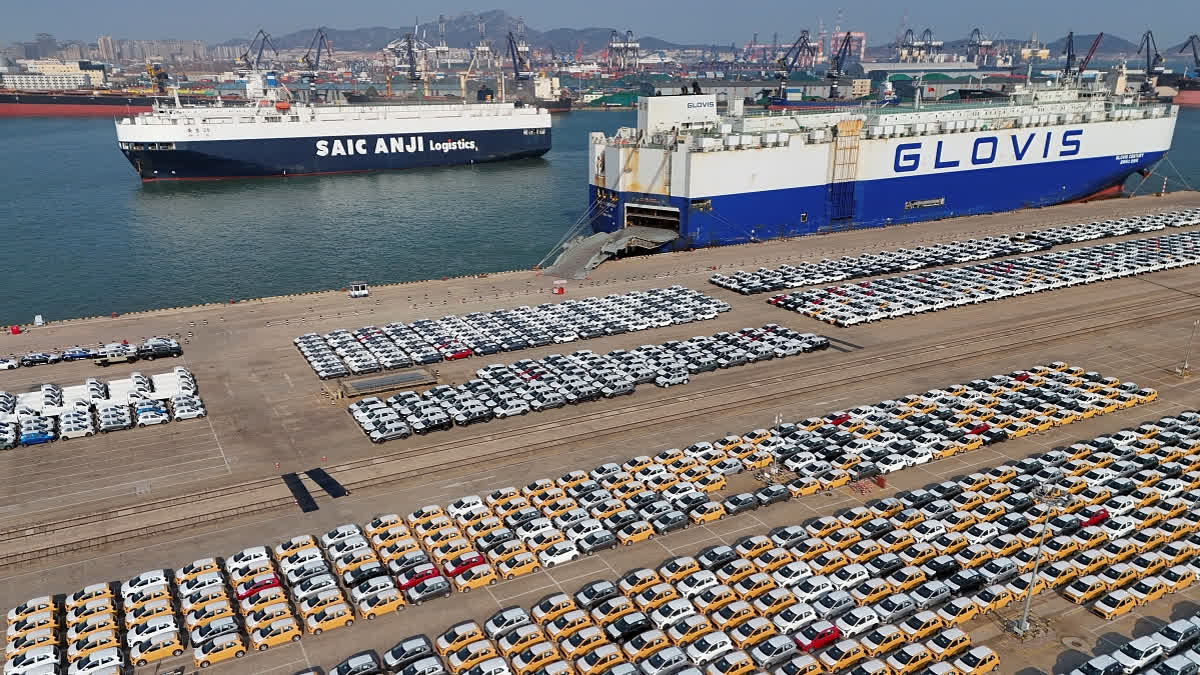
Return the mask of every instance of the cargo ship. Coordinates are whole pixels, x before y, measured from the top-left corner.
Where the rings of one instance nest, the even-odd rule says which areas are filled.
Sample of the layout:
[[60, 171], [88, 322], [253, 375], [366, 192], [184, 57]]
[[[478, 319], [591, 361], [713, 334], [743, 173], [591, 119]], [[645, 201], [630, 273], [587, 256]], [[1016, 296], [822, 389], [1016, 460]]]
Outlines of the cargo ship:
[[541, 156], [551, 148], [551, 122], [549, 112], [532, 107], [518, 107], [505, 103], [469, 103], [417, 105], [343, 105], [295, 101], [273, 71], [247, 72], [247, 105], [188, 106], [177, 100], [173, 105], [156, 104], [150, 112], [119, 118], [115, 123], [118, 146], [143, 181], [194, 180], [348, 173], [481, 163]]
[[637, 128], [621, 128], [612, 136], [593, 132], [589, 139], [589, 210], [580, 225], [597, 233], [587, 239], [598, 255], [736, 244], [815, 233], [898, 224], [1051, 205], [1118, 193], [1127, 176], [1149, 170], [1170, 148], [1179, 109], [1172, 104], [1081, 88], [1018, 84], [1004, 98], [936, 104], [911, 103], [826, 110], [749, 111], [736, 99], [721, 116], [714, 95], [682, 95], [639, 98]]
[[[53, 91], [0, 90], [0, 117], [13, 117], [36, 116], [108, 117], [134, 114], [151, 111], [156, 101], [166, 101], [167, 97], [109, 90]], [[179, 96], [182, 105], [211, 105], [216, 103], [216, 97], [204, 95], [187, 94]], [[223, 96], [222, 104], [235, 105], [243, 104], [247, 101], [241, 97]]]

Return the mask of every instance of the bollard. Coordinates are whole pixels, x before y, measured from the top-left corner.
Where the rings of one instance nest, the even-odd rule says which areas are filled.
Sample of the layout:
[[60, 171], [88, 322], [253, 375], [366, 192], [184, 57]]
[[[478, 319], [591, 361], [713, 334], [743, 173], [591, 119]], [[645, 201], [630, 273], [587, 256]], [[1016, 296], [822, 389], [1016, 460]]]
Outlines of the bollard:
[[326, 456], [322, 456], [321, 459], [321, 460], [323, 463], [326, 462]]
[[281, 468], [280, 467], [280, 463], [275, 461], [274, 466], [277, 469]]

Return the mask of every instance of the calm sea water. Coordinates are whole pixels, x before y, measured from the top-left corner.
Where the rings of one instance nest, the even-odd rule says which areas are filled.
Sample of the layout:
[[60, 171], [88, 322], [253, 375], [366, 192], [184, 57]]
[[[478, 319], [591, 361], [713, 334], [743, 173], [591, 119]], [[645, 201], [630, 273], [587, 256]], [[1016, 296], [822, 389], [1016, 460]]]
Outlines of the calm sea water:
[[[542, 159], [466, 167], [375, 174], [219, 182], [142, 184], [116, 148], [111, 120], [33, 118], [0, 120], [0, 323], [28, 323], [36, 313], [54, 319], [334, 288], [358, 279], [379, 283], [525, 268], [538, 263], [586, 209], [586, 134], [635, 123], [630, 112], [580, 112], [554, 117], [554, 149]], [[1184, 110], [1180, 117], [1171, 159], [1191, 185], [1200, 187], [1200, 110]], [[1156, 189], [1162, 182], [1152, 178], [1142, 190]]]

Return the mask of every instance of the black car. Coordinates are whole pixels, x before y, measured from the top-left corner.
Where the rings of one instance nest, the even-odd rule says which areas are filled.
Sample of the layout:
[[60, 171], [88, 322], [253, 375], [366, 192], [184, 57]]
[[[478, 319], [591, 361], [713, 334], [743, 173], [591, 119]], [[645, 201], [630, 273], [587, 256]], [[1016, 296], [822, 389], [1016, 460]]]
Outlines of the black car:
[[858, 527], [858, 529], [864, 538], [871, 539], [876, 539], [886, 533], [892, 531], [894, 527], [891, 522], [883, 518], [875, 518]]
[[993, 522], [997, 525], [1001, 534], [1014, 534], [1024, 529], [1030, 525], [1031, 521], [1026, 517], [1019, 513], [1007, 513]]
[[57, 357], [44, 353], [29, 353], [19, 358], [19, 364], [23, 367], [30, 367], [38, 365], [43, 365], [53, 363], [57, 361]]
[[917, 489], [910, 491], [900, 493], [896, 495], [907, 508], [913, 508], [918, 509], [939, 498], [930, 491], [923, 489]]
[[618, 588], [608, 580], [596, 580], [586, 584], [575, 593], [574, 598], [577, 606], [585, 611], [589, 611], [605, 601], [614, 597], [619, 594]]
[[929, 579], [944, 579], [960, 571], [962, 566], [951, 556], [947, 555], [940, 555], [927, 562], [923, 567]]
[[352, 588], [368, 580], [388, 575], [388, 569], [382, 564], [378, 562], [370, 562], [357, 568], [344, 572], [342, 578], [343, 584], [348, 588]]
[[978, 570], [972, 569], [966, 569], [958, 572], [946, 579], [946, 583], [951, 589], [953, 594], [957, 596], [964, 596], [975, 592], [984, 586], [986, 580]]
[[734, 514], [753, 510], [758, 508], [759, 502], [752, 493], [745, 492], [730, 496], [722, 502], [728, 514], [733, 515]]
[[610, 530], [600, 530], [587, 535], [576, 542], [578, 550], [585, 554], [590, 555], [599, 550], [616, 548], [617, 542], [615, 535]]
[[389, 571], [393, 576], [399, 576], [420, 565], [427, 564], [431, 562], [428, 554], [423, 551], [411, 551], [387, 563]]
[[407, 590], [409, 604], [420, 605], [425, 601], [438, 597], [449, 597], [451, 594], [451, 589], [449, 581], [443, 576], [439, 576], [423, 580]]
[[873, 462], [865, 462], [857, 465], [850, 469], [849, 473], [852, 481], [868, 479], [881, 475], [879, 467]]
[[139, 347], [137, 351], [137, 355], [139, 359], [148, 360], [152, 360], [156, 358], [177, 357], [182, 355], [182, 349], [178, 344], [170, 343], [147, 343]]
[[1022, 474], [1010, 480], [1008, 484], [1014, 491], [1028, 493], [1041, 483], [1038, 479], [1031, 475], [1026, 474]]
[[421, 658], [431, 655], [433, 651], [433, 645], [431, 641], [426, 635], [418, 634], [403, 639], [382, 655], [383, 664], [392, 672], [398, 672], [406, 666]]
[[1114, 496], [1127, 495], [1137, 489], [1138, 485], [1128, 478], [1115, 478], [1107, 483], [1105, 487], [1109, 489]]
[[611, 642], [622, 643], [644, 631], [651, 629], [653, 625], [645, 614], [636, 611], [621, 617], [604, 627], [605, 634]]
[[873, 577], [885, 578], [890, 575], [906, 566], [904, 560], [894, 553], [885, 553], [874, 558], [866, 563], [867, 568]]
[[627, 506], [631, 509], [635, 509], [639, 510], [652, 503], [660, 499], [659, 494], [651, 490], [646, 490], [636, 494], [626, 500]]
[[379, 659], [374, 650], [365, 650], [349, 657], [329, 671], [329, 675], [376, 675], [385, 672], [380, 664]]
[[682, 512], [677, 510], [671, 510], [656, 517], [650, 520], [650, 524], [654, 529], [657, 534], [664, 534], [681, 529], [687, 528], [689, 521], [688, 516]]
[[732, 548], [726, 545], [714, 545], [703, 548], [695, 557], [702, 568], [711, 571], [717, 569], [738, 557], [736, 551]]
[[791, 495], [790, 491], [783, 485], [774, 484], [760, 488], [753, 493], [760, 506], [766, 506], [777, 503], [787, 501]]
[[[707, 494], [696, 492], [690, 492], [680, 496], [675, 500], [678, 509], [685, 512], [689, 512], [698, 507], [711, 501]], [[790, 492], [787, 493], [790, 497]]]
[[938, 499], [949, 500], [957, 496], [963, 492], [963, 488], [956, 481], [947, 481], [930, 486], [929, 490], [930, 492], [937, 496]]
[[614, 532], [619, 530], [627, 525], [640, 519], [639, 515], [631, 510], [624, 510], [605, 518], [601, 522], [602, 526], [606, 529]]
[[1008, 433], [1002, 429], [996, 428], [989, 428], [989, 429], [978, 435], [984, 445], [989, 445], [998, 442], [1008, 440]]

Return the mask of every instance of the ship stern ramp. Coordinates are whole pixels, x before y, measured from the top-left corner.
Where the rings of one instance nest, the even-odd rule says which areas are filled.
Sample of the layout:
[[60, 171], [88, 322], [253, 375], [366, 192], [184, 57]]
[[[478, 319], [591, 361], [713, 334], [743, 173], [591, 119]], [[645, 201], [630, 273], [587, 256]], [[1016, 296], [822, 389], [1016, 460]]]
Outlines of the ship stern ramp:
[[565, 244], [564, 250], [550, 267], [544, 270], [544, 275], [562, 279], [585, 279], [590, 271], [605, 261], [618, 255], [622, 252], [631, 249], [637, 252], [650, 252], [663, 247], [675, 241], [681, 235], [676, 231], [656, 227], [636, 226], [628, 226], [613, 232], [601, 232], [584, 237], [578, 237]]

